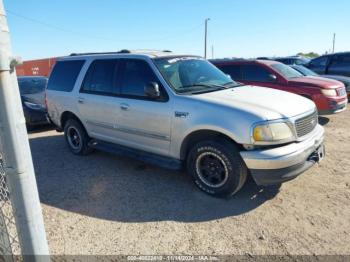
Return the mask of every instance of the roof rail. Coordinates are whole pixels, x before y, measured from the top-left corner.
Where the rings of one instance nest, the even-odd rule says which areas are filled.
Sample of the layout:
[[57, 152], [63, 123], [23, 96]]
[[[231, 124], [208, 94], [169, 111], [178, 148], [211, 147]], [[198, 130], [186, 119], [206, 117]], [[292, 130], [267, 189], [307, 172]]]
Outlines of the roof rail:
[[90, 55], [107, 54], [125, 54], [136, 53], [134, 54], [143, 53], [154, 53], [161, 52], [168, 53], [172, 53], [172, 51], [168, 50], [158, 51], [160, 50], [134, 50], [122, 49], [122, 50], [115, 52], [96, 52], [78, 53], [72, 53], [68, 56], [75, 56]]
[[115, 52], [95, 52], [79, 53], [71, 53], [70, 56], [75, 56], [86, 55], [90, 55], [105, 54], [114, 54], [127, 53], [131, 53], [131, 51], [126, 49], [122, 49], [122, 50]]

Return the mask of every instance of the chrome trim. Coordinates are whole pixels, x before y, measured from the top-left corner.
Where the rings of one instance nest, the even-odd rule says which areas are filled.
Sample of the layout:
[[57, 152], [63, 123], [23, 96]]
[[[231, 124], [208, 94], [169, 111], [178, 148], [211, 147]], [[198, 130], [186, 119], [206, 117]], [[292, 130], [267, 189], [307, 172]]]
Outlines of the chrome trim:
[[156, 133], [150, 133], [143, 130], [127, 128], [128, 127], [115, 126], [114, 129], [118, 131], [130, 134], [142, 136], [156, 139], [166, 141], [170, 141], [170, 136], [160, 134]]
[[87, 119], [86, 123], [89, 124], [104, 128], [110, 129], [114, 129], [114, 126], [113, 125], [108, 123], [94, 121], [88, 120]]

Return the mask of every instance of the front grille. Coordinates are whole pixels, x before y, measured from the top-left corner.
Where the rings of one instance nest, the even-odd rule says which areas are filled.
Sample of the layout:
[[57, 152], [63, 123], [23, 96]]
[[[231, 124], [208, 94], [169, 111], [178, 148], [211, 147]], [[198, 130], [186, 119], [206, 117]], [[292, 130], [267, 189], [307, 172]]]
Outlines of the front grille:
[[316, 111], [311, 114], [307, 116], [301, 118], [295, 121], [295, 125], [296, 131], [298, 137], [302, 137], [310, 133], [314, 130], [318, 123], [318, 116], [317, 111]]

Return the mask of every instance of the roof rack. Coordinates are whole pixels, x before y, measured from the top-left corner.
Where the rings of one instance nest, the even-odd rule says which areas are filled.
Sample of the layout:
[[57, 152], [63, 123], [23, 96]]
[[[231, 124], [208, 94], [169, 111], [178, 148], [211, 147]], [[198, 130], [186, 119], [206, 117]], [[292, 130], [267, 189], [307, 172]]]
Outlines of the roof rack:
[[90, 55], [107, 54], [121, 54], [140, 53], [145, 52], [145, 53], [149, 52], [153, 53], [152, 52], [156, 53], [157, 52], [172, 53], [172, 51], [168, 50], [158, 51], [160, 50], [134, 50], [122, 49], [122, 50], [115, 52], [96, 52], [78, 53], [72, 53], [68, 56], [73, 56]]
[[114, 54], [127, 53], [131, 53], [131, 51], [126, 49], [121, 50], [116, 52], [95, 52], [79, 53], [71, 53], [70, 56], [74, 56], [89, 55], [105, 54]]

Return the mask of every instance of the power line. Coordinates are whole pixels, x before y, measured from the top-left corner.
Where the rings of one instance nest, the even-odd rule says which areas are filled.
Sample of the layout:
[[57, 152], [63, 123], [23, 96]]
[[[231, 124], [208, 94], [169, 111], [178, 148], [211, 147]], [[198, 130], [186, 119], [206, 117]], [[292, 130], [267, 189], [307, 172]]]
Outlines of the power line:
[[203, 23], [200, 23], [200, 24], [181, 33], [177, 33], [160, 38], [156, 39], [113, 39], [82, 33], [64, 28], [53, 24], [44, 22], [30, 17], [25, 16], [21, 14], [14, 12], [10, 10], [6, 10], [7, 13], [15, 17], [23, 19], [31, 22], [37, 24], [59, 31], [66, 33], [72, 34], [76, 36], [98, 40], [108, 41], [115, 42], [117, 41], [122, 42], [155, 42], [176, 38], [178, 38], [182, 36], [190, 33], [198, 29], [203, 26]]

